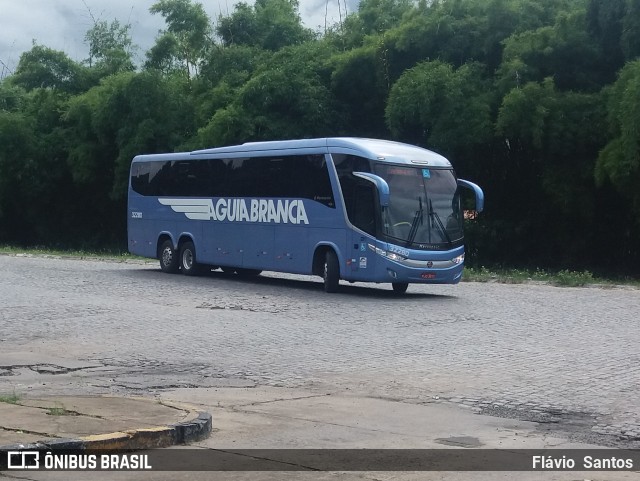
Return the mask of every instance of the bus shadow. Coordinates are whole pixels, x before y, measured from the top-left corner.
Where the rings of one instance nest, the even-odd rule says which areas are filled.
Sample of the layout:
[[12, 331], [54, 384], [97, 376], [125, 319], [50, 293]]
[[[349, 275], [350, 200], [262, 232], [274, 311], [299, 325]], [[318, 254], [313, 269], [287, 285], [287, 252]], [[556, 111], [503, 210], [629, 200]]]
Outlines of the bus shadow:
[[[303, 275], [298, 278], [280, 277], [275, 271], [255, 276], [241, 276], [216, 270], [202, 273], [193, 279], [208, 279], [228, 283], [229, 286], [236, 285], [251, 286], [302, 291], [327, 295], [332, 301], [337, 294], [337, 299], [345, 295], [351, 297], [383, 299], [391, 301], [402, 301], [422, 299], [457, 300], [456, 296], [451, 295], [425, 292], [411, 292], [412, 285], [405, 294], [398, 294], [391, 290], [389, 284], [351, 284], [341, 281], [338, 292], [334, 294], [324, 293], [323, 283], [320, 277], [310, 279]], [[179, 274], [169, 275], [157, 269], [153, 270], [145, 269], [135, 271], [135, 273], [146, 277], [167, 276], [173, 279], [185, 280], [185, 277]], [[422, 290], [428, 286], [419, 285]]]

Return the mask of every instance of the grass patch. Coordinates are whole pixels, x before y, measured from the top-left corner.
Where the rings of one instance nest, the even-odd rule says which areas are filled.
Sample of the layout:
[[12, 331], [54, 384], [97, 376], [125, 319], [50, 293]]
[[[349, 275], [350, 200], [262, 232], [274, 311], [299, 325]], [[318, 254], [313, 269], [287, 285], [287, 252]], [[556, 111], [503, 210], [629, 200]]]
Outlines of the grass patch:
[[481, 282], [494, 282], [512, 284], [518, 284], [531, 281], [550, 282], [551, 276], [548, 272], [538, 269], [534, 271], [519, 269], [511, 269], [491, 270], [484, 267], [478, 268], [465, 268], [463, 276], [463, 281]]
[[543, 282], [562, 287], [581, 287], [589, 285], [612, 285], [616, 283], [639, 286], [639, 283], [628, 279], [619, 281], [614, 281], [596, 277], [590, 271], [578, 271], [562, 270], [558, 272], [551, 272], [540, 269], [533, 270], [519, 269], [512, 269], [490, 270], [485, 267], [477, 268], [465, 268], [462, 281], [479, 282], [492, 282], [512, 284], [519, 284], [529, 282]]
[[66, 410], [64, 407], [57, 406], [55, 407], [47, 408], [48, 413], [46, 414], [53, 416], [65, 416], [76, 415], [76, 413], [71, 411]]
[[591, 272], [587, 271], [581, 272], [563, 270], [554, 275], [554, 284], [558, 286], [567, 287], [581, 287], [590, 284], [599, 283], [594, 278]]
[[94, 250], [72, 249], [65, 250], [63, 249], [56, 249], [41, 247], [32, 247], [24, 248], [4, 245], [6, 246], [0, 246], [0, 254], [19, 256], [23, 255], [30, 256], [50, 256], [54, 257], [85, 258], [116, 260], [122, 261], [132, 259], [140, 260], [145, 258], [132, 255], [127, 252], [116, 250]]
[[14, 391], [12, 394], [4, 395], [0, 395], [0, 403], [14, 404], [18, 404], [21, 398], [20, 395], [16, 394]]

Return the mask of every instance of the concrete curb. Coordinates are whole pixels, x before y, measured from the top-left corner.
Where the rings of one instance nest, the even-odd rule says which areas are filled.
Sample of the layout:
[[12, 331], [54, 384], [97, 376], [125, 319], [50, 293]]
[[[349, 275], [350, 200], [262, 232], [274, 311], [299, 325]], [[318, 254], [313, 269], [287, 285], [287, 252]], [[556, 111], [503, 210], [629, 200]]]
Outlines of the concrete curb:
[[208, 438], [212, 429], [212, 415], [206, 412], [196, 412], [197, 416], [192, 420], [165, 426], [150, 428], [143, 428], [83, 437], [75, 439], [48, 439], [32, 443], [0, 446], [0, 452], [24, 450], [60, 450], [64, 449], [73, 450], [141, 450], [167, 447], [179, 444], [185, 444], [202, 440]]

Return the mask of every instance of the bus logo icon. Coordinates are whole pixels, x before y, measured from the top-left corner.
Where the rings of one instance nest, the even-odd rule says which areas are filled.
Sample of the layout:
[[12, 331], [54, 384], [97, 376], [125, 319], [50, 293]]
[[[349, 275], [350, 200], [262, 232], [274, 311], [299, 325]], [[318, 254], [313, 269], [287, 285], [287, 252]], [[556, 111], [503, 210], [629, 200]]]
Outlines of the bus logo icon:
[[7, 465], [8, 469], [18, 469], [22, 470], [27, 469], [39, 469], [40, 465], [39, 460], [39, 452], [35, 451], [8, 451], [7, 456]]

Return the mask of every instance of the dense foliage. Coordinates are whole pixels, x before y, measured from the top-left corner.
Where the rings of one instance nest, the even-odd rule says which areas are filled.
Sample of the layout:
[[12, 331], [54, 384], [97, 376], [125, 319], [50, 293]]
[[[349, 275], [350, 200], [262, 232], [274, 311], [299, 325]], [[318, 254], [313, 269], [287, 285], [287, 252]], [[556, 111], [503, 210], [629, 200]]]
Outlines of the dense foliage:
[[230, 15], [217, 18], [214, 27], [201, 5], [190, 0], [158, 0], [149, 13], [164, 17], [166, 25], [140, 67], [132, 60], [135, 47], [125, 24], [96, 22], [86, 36], [89, 58], [81, 63], [39, 44], [22, 55], [15, 71], [0, 82], [0, 242], [68, 247], [126, 246], [125, 219], [127, 169], [134, 154], [202, 148], [257, 140], [347, 135], [389, 138], [425, 146], [450, 157], [460, 176], [481, 184], [487, 197], [485, 214], [467, 225], [469, 260], [476, 265], [535, 266], [554, 269], [585, 268], [595, 272], [637, 274], [640, 266], [640, 0], [361, 0], [358, 10], [320, 34], [302, 26], [296, 0], [258, 0], [253, 4], [239, 3]]

